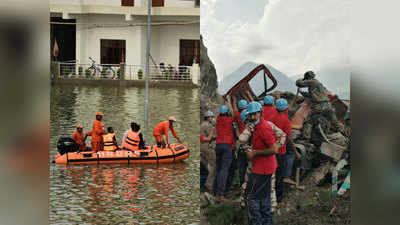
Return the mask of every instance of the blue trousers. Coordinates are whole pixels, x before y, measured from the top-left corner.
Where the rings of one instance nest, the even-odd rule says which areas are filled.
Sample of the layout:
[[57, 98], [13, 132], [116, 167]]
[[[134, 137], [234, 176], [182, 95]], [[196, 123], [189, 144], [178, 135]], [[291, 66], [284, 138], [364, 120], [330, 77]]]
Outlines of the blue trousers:
[[249, 225], [272, 225], [271, 200], [271, 175], [261, 175], [252, 173], [250, 174], [246, 190], [245, 195], [247, 202], [249, 222]]
[[286, 147], [287, 151], [285, 155], [286, 157], [286, 167], [284, 173], [284, 178], [290, 178], [292, 174], [294, 160], [295, 158], [295, 154], [293, 149], [291, 148], [290, 144], [287, 144]]
[[214, 193], [217, 195], [222, 195], [226, 194], [226, 184], [232, 160], [232, 153], [231, 146], [228, 144], [218, 143], [220, 144], [216, 144], [216, 167], [214, 185], [213, 190], [214, 188]]
[[209, 174], [209, 172], [206, 166], [201, 162], [200, 163], [200, 189], [203, 190]]
[[277, 202], [279, 203], [283, 201], [284, 185], [283, 181], [285, 170], [286, 172], [286, 155], [281, 155], [277, 154], [276, 157], [278, 164], [278, 166], [275, 173], [275, 186]]
[[225, 191], [228, 192], [230, 191], [235, 175], [237, 168], [237, 159], [235, 151], [232, 151], [232, 158], [231, 165], [229, 169], [228, 177], [226, 183], [226, 187]]
[[[247, 157], [245, 153], [243, 151], [239, 151], [238, 154], [238, 165], [239, 175], [240, 187], [244, 182], [245, 176], [248, 164]], [[238, 149], [240, 150], [240, 148]]]

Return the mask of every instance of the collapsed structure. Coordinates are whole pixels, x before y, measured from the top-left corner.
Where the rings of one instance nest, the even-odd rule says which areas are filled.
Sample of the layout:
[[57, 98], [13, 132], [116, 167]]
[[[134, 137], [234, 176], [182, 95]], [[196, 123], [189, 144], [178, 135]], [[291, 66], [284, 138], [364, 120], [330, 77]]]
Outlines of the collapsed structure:
[[[346, 190], [350, 188], [350, 132], [346, 136], [339, 132], [335, 132], [329, 128], [329, 121], [318, 123], [313, 127], [313, 133], [310, 140], [301, 139], [302, 128], [306, 118], [311, 112], [311, 100], [298, 95], [299, 90], [296, 95], [290, 92], [281, 92], [277, 91], [273, 92], [278, 85], [277, 80], [265, 64], [252, 65], [237, 72], [237, 82], [223, 95], [224, 99], [234, 95], [238, 99], [243, 99], [249, 92], [253, 99], [258, 101], [263, 99], [267, 95], [272, 95], [286, 99], [289, 103], [289, 117], [291, 121], [292, 135], [297, 150], [302, 156], [298, 163], [296, 174], [297, 187], [299, 184], [299, 180], [306, 174], [310, 173], [315, 184], [320, 184], [327, 179], [327, 174], [331, 174], [332, 190], [332, 196], [342, 195]], [[337, 119], [345, 125], [345, 129], [350, 130], [350, 101], [341, 100], [338, 96], [332, 93], [327, 93], [336, 115]]]

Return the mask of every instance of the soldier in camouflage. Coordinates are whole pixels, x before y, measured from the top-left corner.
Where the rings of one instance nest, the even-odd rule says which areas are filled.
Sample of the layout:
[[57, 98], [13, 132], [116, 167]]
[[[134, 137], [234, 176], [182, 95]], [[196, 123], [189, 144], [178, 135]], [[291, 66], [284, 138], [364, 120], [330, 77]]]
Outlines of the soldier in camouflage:
[[[296, 86], [300, 88], [308, 87], [308, 92], [300, 92], [303, 96], [310, 99], [312, 103], [312, 111], [307, 117], [304, 123], [302, 132], [305, 139], [311, 139], [312, 129], [320, 124], [320, 121], [325, 119], [331, 122], [336, 125], [337, 131], [342, 132], [344, 131], [344, 127], [337, 119], [333, 108], [330, 102], [327, 89], [316, 79], [313, 71], [309, 71], [304, 74], [304, 78], [296, 80]], [[327, 128], [324, 123], [321, 128]]]

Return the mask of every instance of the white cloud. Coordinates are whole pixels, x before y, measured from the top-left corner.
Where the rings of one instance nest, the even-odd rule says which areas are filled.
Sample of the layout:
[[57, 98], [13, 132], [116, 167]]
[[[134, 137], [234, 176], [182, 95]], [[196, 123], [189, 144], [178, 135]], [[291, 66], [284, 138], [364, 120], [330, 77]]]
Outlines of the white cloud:
[[349, 69], [349, 57], [348, 53], [350, 36], [349, 13], [349, 1], [329, 0], [274, 0], [269, 2], [264, 9], [264, 16], [255, 24], [240, 20], [221, 21], [215, 16], [220, 12], [215, 11], [216, 0], [201, 0], [201, 32], [205, 40], [205, 44], [209, 50], [209, 55], [216, 67], [219, 78], [230, 73], [247, 61], [253, 61], [270, 64], [290, 76], [301, 74], [311, 69], [321, 73], [325, 70], [340, 69]]

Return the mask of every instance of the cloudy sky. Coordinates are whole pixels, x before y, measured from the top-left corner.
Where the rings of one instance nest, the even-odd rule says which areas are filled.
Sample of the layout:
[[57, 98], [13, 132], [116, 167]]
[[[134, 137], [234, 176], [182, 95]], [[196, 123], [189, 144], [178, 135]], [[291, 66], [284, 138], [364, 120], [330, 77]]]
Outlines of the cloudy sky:
[[308, 70], [313, 70], [319, 73], [331, 74], [335, 71], [349, 71], [349, 58], [348, 53], [349, 49], [350, 29], [348, 11], [350, 2], [346, 0], [252, 0], [245, 1], [241, 0], [201, 0], [201, 32], [210, 57], [215, 65], [219, 81], [224, 76], [236, 70], [239, 66], [248, 61], [270, 64], [289, 76], [301, 75]]

